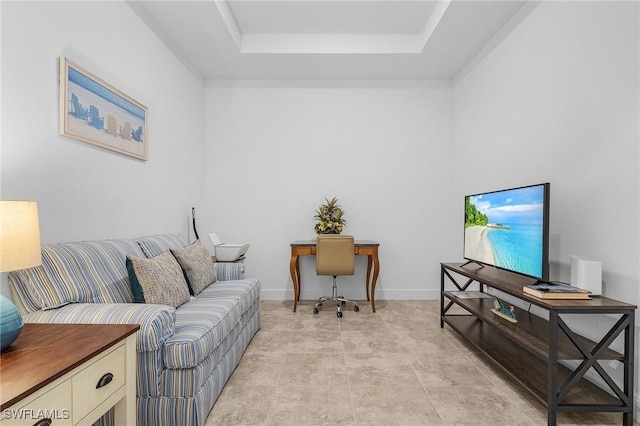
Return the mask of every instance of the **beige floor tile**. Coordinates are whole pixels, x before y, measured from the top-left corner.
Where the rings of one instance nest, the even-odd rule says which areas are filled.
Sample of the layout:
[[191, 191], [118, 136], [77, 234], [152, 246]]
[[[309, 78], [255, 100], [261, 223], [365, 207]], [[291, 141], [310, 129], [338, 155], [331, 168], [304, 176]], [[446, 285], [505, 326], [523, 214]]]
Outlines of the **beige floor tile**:
[[364, 385], [352, 386], [351, 390], [357, 425], [444, 425], [424, 390], [418, 384], [410, 385], [405, 385], [399, 386], [370, 386]]
[[372, 313], [365, 313], [345, 312], [343, 318], [340, 319], [339, 323], [341, 331], [369, 331], [373, 332], [380, 331], [388, 332], [387, 326], [380, 315]]
[[274, 399], [275, 391], [275, 386], [239, 386], [228, 383], [219, 397], [206, 419], [205, 426], [232, 425], [266, 425], [268, 416]]
[[291, 335], [287, 349], [287, 353], [344, 353], [344, 348], [339, 329], [332, 327], [326, 331], [304, 331], [296, 332]]
[[[313, 308], [316, 301], [314, 300], [303, 300], [299, 301], [297, 305], [296, 316], [297, 317], [308, 315], [313, 315]], [[288, 310], [291, 312], [293, 308], [293, 301], [289, 302]]]
[[266, 313], [261, 313], [261, 331], [290, 331], [293, 329], [295, 318], [294, 316], [280, 314], [272, 312]]
[[275, 390], [273, 406], [270, 411], [267, 421], [268, 425], [331, 425], [335, 424], [346, 425], [355, 425], [355, 421], [349, 387], [345, 386], [323, 385], [295, 385], [293, 386], [280, 386]]
[[511, 401], [494, 386], [477, 387], [473, 386], [444, 386], [427, 388], [428, 395], [439, 415], [447, 425], [491, 426], [500, 425], [531, 425], [535, 424]]
[[353, 353], [345, 355], [348, 370], [349, 380], [352, 385], [372, 385], [376, 386], [387, 385], [397, 385], [395, 386], [418, 384], [420, 383], [411, 365], [411, 358], [401, 353], [375, 353], [369, 354]]
[[[333, 310], [325, 310], [316, 315], [312, 313], [314, 301], [302, 301], [298, 306], [298, 312], [292, 313], [292, 301], [262, 301], [262, 328], [253, 339], [206, 421], [206, 426], [223, 425], [322, 425], [338, 424], [355, 425], [497, 425], [547, 425], [546, 408], [447, 325], [441, 329], [439, 322], [440, 301], [393, 301], [381, 300], [376, 302], [377, 312], [372, 314], [368, 302], [362, 302], [360, 313], [345, 310], [343, 318], [338, 319]], [[607, 413], [559, 413], [558, 426], [587, 425], [620, 425], [622, 415]]]
[[290, 332], [284, 332], [277, 330], [259, 330], [257, 334], [254, 336], [246, 350], [245, 354], [270, 352], [269, 353], [277, 352], [286, 353], [288, 347], [291, 334]]
[[281, 301], [265, 300], [261, 300], [261, 314], [275, 314], [282, 315], [295, 316], [292, 310], [293, 308], [293, 301], [289, 300]]
[[456, 354], [461, 353], [458, 348], [449, 338], [438, 331], [434, 330], [421, 330], [417, 331], [396, 331], [394, 334], [400, 350], [409, 353], [424, 353], [433, 354], [452, 353]]
[[314, 315], [312, 312], [298, 315], [293, 323], [292, 328], [294, 332], [303, 331], [333, 332], [339, 333], [340, 329], [339, 319], [335, 315], [327, 314], [322, 314]]
[[468, 360], [462, 353], [451, 353], [447, 354], [443, 353], [437, 354], [428, 353], [416, 355], [416, 360], [413, 364], [414, 369], [417, 376], [428, 392], [432, 388], [437, 388], [443, 386], [476, 386], [485, 387], [494, 385], [485, 374]]
[[414, 315], [416, 316], [409, 315], [405, 313], [406, 314], [386, 314], [382, 315], [383, 321], [391, 332], [399, 332], [416, 331], [433, 330], [434, 326], [433, 321], [423, 316]]
[[278, 380], [283, 371], [288, 371], [285, 362], [286, 353], [282, 352], [270, 352], [266, 351], [260, 352], [254, 350], [245, 354], [229, 380], [229, 384], [236, 384], [240, 386], [273, 386]]
[[396, 353], [402, 351], [395, 336], [386, 330], [374, 330], [372, 331], [342, 331], [341, 335], [343, 340], [345, 353]]
[[348, 385], [347, 367], [343, 353], [328, 354], [320, 353], [288, 353], [285, 360], [286, 367], [279, 377], [277, 382], [278, 386], [305, 385], [329, 385], [344, 386]]

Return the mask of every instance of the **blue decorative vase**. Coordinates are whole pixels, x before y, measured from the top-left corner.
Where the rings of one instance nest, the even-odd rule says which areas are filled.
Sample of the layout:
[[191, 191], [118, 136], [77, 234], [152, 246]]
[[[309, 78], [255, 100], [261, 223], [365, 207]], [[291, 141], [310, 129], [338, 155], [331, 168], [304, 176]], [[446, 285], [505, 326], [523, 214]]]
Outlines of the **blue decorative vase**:
[[8, 347], [14, 342], [20, 333], [23, 327], [23, 321], [16, 307], [9, 299], [4, 296], [0, 295], [0, 351], [4, 351]]

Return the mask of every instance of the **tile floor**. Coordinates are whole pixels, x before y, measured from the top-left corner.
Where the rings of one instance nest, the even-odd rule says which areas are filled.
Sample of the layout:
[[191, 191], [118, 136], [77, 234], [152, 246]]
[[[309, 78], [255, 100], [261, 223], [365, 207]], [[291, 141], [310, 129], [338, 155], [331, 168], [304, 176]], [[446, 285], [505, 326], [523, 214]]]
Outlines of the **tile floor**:
[[[340, 320], [330, 308], [313, 316], [311, 301], [302, 302], [297, 313], [292, 313], [292, 301], [262, 301], [262, 329], [257, 333], [209, 415], [205, 426], [224, 425], [464, 425], [546, 425], [546, 411], [526, 393], [496, 369], [447, 326], [439, 328], [439, 301], [377, 301], [375, 314], [371, 312], [370, 305], [364, 301], [358, 314], [348, 309]], [[558, 424], [564, 425], [621, 425], [622, 415], [606, 413], [574, 414], [560, 413]]]

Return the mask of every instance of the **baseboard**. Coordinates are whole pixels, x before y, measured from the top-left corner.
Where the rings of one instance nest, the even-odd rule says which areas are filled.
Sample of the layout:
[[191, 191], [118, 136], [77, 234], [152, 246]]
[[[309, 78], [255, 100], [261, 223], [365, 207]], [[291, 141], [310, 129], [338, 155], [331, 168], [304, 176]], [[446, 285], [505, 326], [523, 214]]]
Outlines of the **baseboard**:
[[[377, 289], [375, 296], [376, 300], [439, 300], [440, 296], [440, 291], [435, 289], [422, 289], [418, 290], [412, 289], [399, 289], [387, 290]], [[266, 300], [293, 300], [293, 291], [290, 289], [267, 289], [263, 288], [261, 291], [261, 299]], [[314, 300], [324, 295], [323, 289], [303, 291], [301, 299], [306, 300]], [[363, 297], [350, 294], [345, 290], [345, 297], [352, 298], [359, 300]]]

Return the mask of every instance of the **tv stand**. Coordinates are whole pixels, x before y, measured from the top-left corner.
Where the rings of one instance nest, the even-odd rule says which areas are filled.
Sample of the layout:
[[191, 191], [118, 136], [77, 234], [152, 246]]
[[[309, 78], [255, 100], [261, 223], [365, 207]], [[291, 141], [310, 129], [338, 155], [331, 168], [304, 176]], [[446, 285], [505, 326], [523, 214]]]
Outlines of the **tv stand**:
[[475, 264], [479, 266], [480, 268], [484, 268], [485, 265], [477, 261], [471, 260], [469, 260], [459, 266], [464, 267], [470, 264]]
[[[539, 402], [547, 407], [549, 425], [556, 425], [558, 412], [622, 412], [622, 423], [629, 426], [633, 425], [634, 327], [636, 306], [603, 297], [586, 300], [544, 300], [525, 294], [522, 286], [535, 283], [535, 279], [492, 267], [473, 269], [464, 268], [462, 263], [441, 263], [441, 299], [440, 326], [447, 324], [485, 354], [513, 379], [530, 392]], [[548, 314], [548, 321], [516, 306], [517, 324], [509, 322], [491, 313], [493, 298], [460, 298], [455, 295], [459, 291], [468, 291], [475, 281], [481, 293], [487, 288], [492, 288], [546, 310]], [[605, 315], [616, 322], [597, 343], [574, 332], [565, 321], [566, 317], [576, 314], [589, 315]], [[623, 382], [620, 388], [597, 361], [620, 362], [623, 369]], [[607, 392], [586, 379], [585, 374], [591, 369], [595, 370], [609, 387], [611, 392]], [[624, 347], [623, 354], [608, 348], [618, 336], [623, 336]], [[566, 360], [580, 360], [579, 366], [573, 370], [561, 363]], [[463, 308], [462, 314], [451, 309], [454, 305]]]

